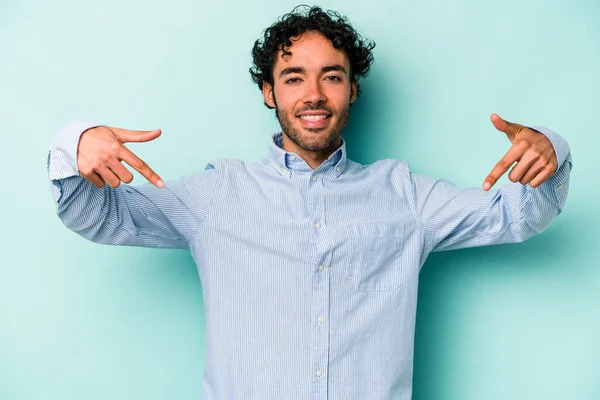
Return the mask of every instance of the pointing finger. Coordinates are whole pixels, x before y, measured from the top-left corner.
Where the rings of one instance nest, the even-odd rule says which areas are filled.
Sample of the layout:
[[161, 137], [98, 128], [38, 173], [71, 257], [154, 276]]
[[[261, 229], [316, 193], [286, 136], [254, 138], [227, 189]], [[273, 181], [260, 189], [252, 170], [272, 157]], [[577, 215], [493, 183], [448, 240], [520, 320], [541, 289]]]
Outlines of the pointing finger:
[[163, 188], [164, 183], [158, 175], [142, 160], [138, 157], [132, 152], [124, 146], [122, 146], [119, 156], [121, 160], [123, 160], [137, 171], [149, 181], [159, 188]]
[[523, 142], [518, 143], [520, 144], [513, 145], [501, 160], [499, 161], [486, 178], [483, 185], [483, 189], [487, 191], [492, 187], [503, 174], [507, 172], [510, 167], [517, 161], [521, 158], [527, 149], [527, 145]]

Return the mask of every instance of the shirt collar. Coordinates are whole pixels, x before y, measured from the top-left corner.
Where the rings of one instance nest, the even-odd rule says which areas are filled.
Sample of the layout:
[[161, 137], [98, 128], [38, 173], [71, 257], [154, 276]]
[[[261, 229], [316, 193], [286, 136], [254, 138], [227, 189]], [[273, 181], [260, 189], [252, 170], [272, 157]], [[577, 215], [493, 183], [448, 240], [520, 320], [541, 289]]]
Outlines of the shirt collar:
[[[313, 171], [310, 167], [299, 155], [293, 152], [288, 152], [283, 149], [283, 136], [282, 132], [272, 133], [268, 154], [269, 158], [279, 173], [290, 178], [292, 171]], [[339, 176], [343, 173], [347, 163], [346, 146], [345, 142], [342, 138], [342, 144], [316, 169], [325, 171], [331, 169], [335, 177]]]

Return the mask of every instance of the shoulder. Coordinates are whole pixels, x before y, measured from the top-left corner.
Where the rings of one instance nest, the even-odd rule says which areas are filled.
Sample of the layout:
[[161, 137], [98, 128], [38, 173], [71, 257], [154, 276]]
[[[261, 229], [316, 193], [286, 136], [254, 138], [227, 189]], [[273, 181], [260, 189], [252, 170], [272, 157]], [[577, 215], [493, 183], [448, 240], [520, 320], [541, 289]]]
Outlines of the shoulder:
[[214, 159], [208, 162], [205, 167], [205, 170], [214, 170], [233, 169], [242, 167], [246, 163], [242, 160], [231, 158], [222, 158], [220, 159]]
[[405, 175], [411, 174], [408, 164], [404, 161], [392, 159], [382, 159], [370, 164], [361, 164], [352, 160], [348, 160], [346, 168], [347, 172], [354, 174], [369, 174], [390, 176]]
[[206, 164], [204, 172], [212, 173], [215, 177], [215, 179], [220, 181], [224, 179], [230, 180], [239, 178], [242, 179], [250, 175], [254, 175], [265, 168], [264, 160], [250, 162], [233, 158], [222, 158], [220, 159], [215, 159], [210, 161]]

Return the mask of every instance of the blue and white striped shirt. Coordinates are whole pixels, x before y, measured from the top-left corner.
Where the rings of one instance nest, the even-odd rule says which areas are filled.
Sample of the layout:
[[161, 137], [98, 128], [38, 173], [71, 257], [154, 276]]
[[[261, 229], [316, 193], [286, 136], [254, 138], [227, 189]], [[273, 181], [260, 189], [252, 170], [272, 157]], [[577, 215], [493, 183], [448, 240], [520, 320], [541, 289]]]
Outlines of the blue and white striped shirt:
[[538, 127], [553, 143], [560, 164], [556, 173], [538, 189], [511, 182], [487, 193], [479, 188], [459, 188], [446, 181], [412, 173], [404, 162], [385, 160], [363, 166], [346, 158], [345, 143], [314, 171], [302, 158], [281, 148], [281, 134], [274, 134], [267, 159], [252, 163], [223, 158], [210, 163], [206, 170], [158, 188], [150, 184], [99, 189], [78, 175], [76, 158], [79, 135], [93, 124], [73, 121], [54, 137], [47, 165], [58, 214], [67, 227], [93, 242], [120, 245], [190, 249], [198, 268], [203, 290], [207, 332], [207, 355], [203, 386], [203, 399], [337, 399], [410, 399], [412, 387], [413, 349], [419, 270], [430, 252], [510, 242], [518, 242], [544, 230], [561, 211], [567, 195], [571, 161], [569, 146], [558, 134]]

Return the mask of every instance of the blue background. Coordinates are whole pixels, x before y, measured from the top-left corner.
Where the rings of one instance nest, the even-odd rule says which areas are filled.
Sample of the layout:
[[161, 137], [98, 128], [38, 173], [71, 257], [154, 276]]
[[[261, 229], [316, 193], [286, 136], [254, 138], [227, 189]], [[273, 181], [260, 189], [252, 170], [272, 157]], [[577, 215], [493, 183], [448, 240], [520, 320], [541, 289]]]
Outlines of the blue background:
[[[200, 170], [212, 158], [235, 157], [251, 161], [265, 157], [269, 135], [279, 128], [273, 112], [265, 108], [258, 88], [249, 80], [250, 49], [264, 28], [296, 4], [290, 1], [216, 2], [175, 0], [149, 3], [141, 0], [74, 1], [4, 0], [0, 5], [0, 111], [2, 190], [0, 210], [4, 227], [0, 247], [0, 399], [199, 399], [205, 351], [204, 317], [200, 281], [188, 252], [109, 247], [91, 244], [64, 228], [56, 216], [45, 169], [50, 140], [60, 125], [79, 118], [131, 129], [163, 129], [163, 136], [154, 142], [129, 146], [167, 180]], [[416, 338], [414, 399], [418, 400], [549, 399], [592, 400], [600, 397], [600, 284], [599, 147], [598, 114], [600, 83], [600, 3], [589, 0], [421, 1], [368, 1], [344, 0], [319, 3], [347, 15], [357, 29], [377, 42], [372, 73], [362, 84], [364, 93], [354, 106], [346, 137], [351, 158], [366, 163], [387, 157], [406, 160], [415, 171], [446, 178], [461, 186], [478, 186], [511, 144], [488, 120], [492, 111], [518, 123], [546, 126], [561, 133], [571, 144], [574, 164], [569, 198], [563, 213], [546, 232], [523, 243], [431, 255], [421, 274]]]

